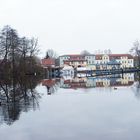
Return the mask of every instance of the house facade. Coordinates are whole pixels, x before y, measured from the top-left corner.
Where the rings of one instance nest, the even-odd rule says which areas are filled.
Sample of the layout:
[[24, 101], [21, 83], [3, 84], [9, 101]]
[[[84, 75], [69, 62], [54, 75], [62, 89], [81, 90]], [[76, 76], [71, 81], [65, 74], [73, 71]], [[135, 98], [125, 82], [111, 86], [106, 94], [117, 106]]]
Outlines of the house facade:
[[120, 62], [120, 67], [123, 68], [129, 68], [134, 67], [134, 59], [132, 55], [128, 54], [111, 54], [110, 56], [109, 54], [110, 60], [116, 60], [119, 64]]
[[60, 63], [60, 67], [65, 67], [63, 66], [67, 65], [75, 67], [82, 66], [87, 66], [87, 59], [86, 61], [85, 56], [81, 55], [77, 54], [79, 55], [64, 55], [59, 57]]

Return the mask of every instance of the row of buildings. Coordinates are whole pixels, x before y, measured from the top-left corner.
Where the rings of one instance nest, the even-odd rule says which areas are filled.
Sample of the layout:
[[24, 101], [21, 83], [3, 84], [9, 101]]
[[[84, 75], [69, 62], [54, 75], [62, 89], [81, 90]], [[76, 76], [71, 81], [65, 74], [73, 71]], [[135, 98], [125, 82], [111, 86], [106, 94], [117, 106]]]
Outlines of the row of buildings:
[[134, 59], [132, 55], [128, 54], [99, 54], [95, 55], [93, 54], [83, 55], [77, 54], [75, 55], [63, 55], [59, 57], [59, 61], [60, 67], [63, 67], [67, 65], [75, 67], [89, 67], [93, 69], [93, 70], [100, 69], [111, 69], [115, 68], [113, 69], [122, 68], [130, 68], [134, 67]]
[[60, 67], [62, 68], [66, 66], [72, 66], [73, 68], [82, 67], [87, 67], [94, 70], [99, 69], [111, 69], [126, 68], [130, 68], [134, 67], [134, 59], [132, 55], [128, 54], [96, 54], [98, 55], [90, 54], [85, 55], [75, 54], [72, 54], [68, 55], [63, 55], [58, 57], [60, 58], [56, 59], [52, 59], [50, 58], [46, 59], [42, 59], [42, 66], [45, 67]]

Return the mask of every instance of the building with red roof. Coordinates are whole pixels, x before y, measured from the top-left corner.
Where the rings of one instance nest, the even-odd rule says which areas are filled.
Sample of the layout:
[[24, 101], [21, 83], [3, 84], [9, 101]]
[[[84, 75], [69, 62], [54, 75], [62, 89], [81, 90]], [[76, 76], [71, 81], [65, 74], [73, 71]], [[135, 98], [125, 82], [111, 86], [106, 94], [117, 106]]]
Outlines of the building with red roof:
[[55, 67], [55, 59], [51, 58], [46, 58], [48, 59], [45, 58], [41, 60], [41, 63], [44, 68], [51, 67]]

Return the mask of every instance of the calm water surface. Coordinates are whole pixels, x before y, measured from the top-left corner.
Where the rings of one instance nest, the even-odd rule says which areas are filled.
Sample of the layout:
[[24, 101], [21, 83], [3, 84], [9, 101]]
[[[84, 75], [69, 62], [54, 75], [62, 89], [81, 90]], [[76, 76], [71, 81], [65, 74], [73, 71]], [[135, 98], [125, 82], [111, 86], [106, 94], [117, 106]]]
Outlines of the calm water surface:
[[94, 140], [134, 140], [132, 139], [139, 140], [140, 138], [140, 100], [139, 83], [134, 81], [133, 74], [122, 78], [108, 78], [104, 77], [92, 78], [74, 78], [66, 77], [59, 79], [46, 79], [41, 81], [35, 89], [34, 93], [35, 97], [29, 96], [28, 100], [24, 100], [24, 98], [18, 102], [7, 104], [3, 103], [0, 107], [0, 140]]

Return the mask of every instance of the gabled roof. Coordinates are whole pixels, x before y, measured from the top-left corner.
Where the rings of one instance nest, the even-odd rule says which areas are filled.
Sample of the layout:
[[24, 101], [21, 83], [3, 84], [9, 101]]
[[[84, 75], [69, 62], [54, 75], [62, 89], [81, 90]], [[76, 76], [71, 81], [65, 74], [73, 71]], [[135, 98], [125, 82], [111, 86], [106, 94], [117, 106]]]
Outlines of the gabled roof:
[[95, 56], [95, 54], [89, 54], [85, 55], [81, 54], [65, 54], [67, 55], [62, 55], [59, 57], [71, 56], [69, 57], [73, 57], [86, 56]]
[[[116, 58], [120, 59], [120, 57], [128, 57], [128, 59], [133, 59], [133, 56], [130, 54], [109, 54], [107, 55], [111, 58], [109, 59], [113, 58], [118, 59]], [[102, 60], [102, 56], [106, 54], [98, 54], [96, 55], [95, 56], [96, 60]]]
[[85, 61], [86, 62], [88, 60], [82, 59], [70, 59], [68, 60], [64, 60], [64, 62], [78, 62]]
[[89, 56], [95, 56], [95, 59], [98, 60], [102, 60], [102, 56], [105, 55], [107, 55], [111, 58], [115, 58], [124, 57], [128, 57], [128, 59], [133, 59], [133, 56], [130, 54], [95, 54], [97, 55], [93, 54], [89, 54], [85, 55], [79, 54], [69, 54], [60, 56], [61, 57], [69, 56], [70, 57], [80, 57], [84, 56], [82, 57]]
[[45, 59], [42, 59], [41, 62], [43, 66], [48, 66], [55, 65], [55, 59], [49, 58]]
[[70, 56], [82, 56], [79, 54], [67, 54], [65, 55], [61, 55], [60, 57], [68, 56], [72, 57]]
[[133, 59], [133, 56], [130, 54], [109, 54], [109, 57], [128, 57], [129, 59]]

